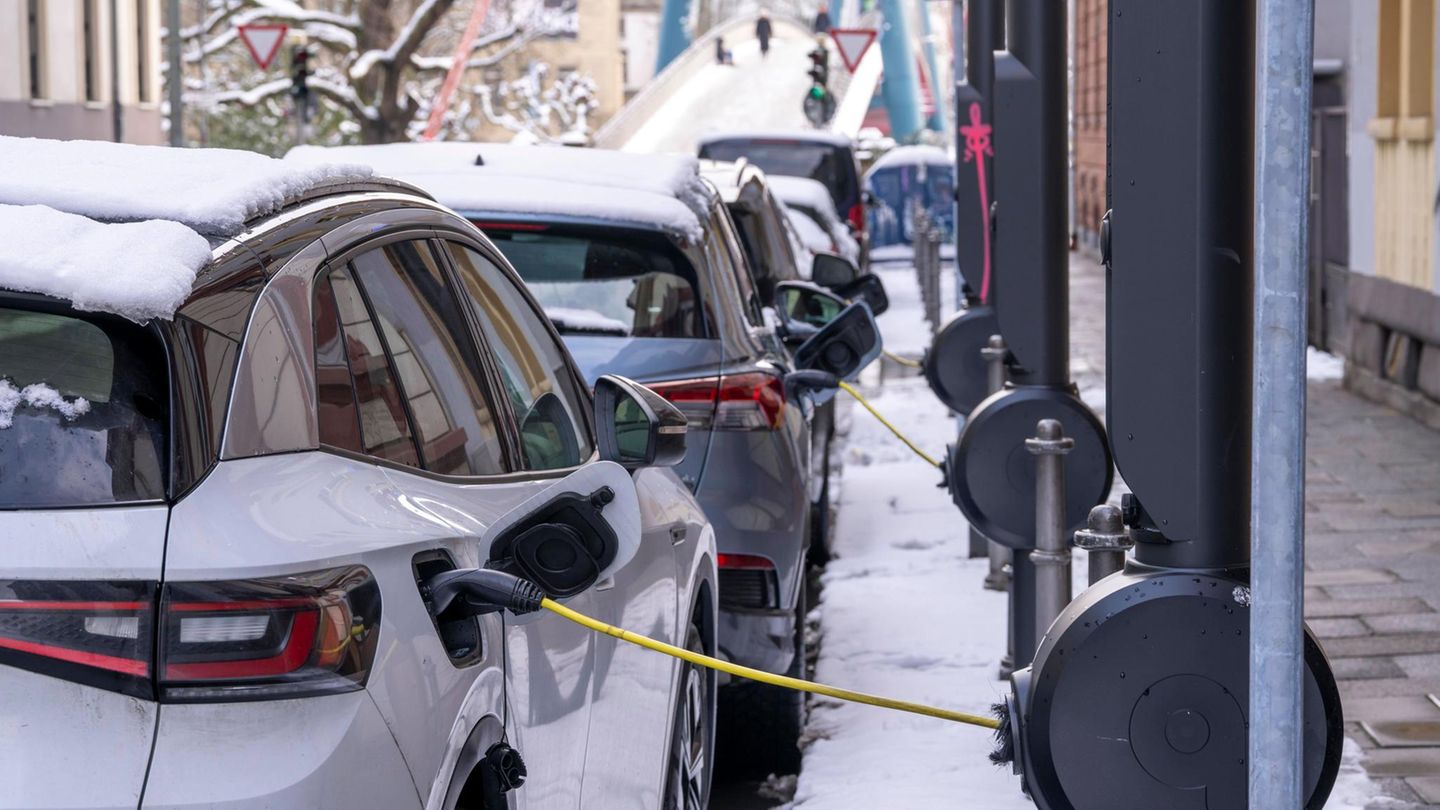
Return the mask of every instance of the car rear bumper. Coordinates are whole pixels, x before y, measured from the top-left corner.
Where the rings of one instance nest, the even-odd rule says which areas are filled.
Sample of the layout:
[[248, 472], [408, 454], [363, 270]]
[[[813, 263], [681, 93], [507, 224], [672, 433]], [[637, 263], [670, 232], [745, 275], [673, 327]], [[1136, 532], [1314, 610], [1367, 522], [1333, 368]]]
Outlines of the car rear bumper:
[[390, 732], [368, 693], [362, 692], [290, 700], [216, 704], [163, 705], [143, 808], [212, 808], [270, 808], [282, 810], [334, 807], [419, 808], [422, 802]]
[[793, 611], [754, 611], [722, 609], [719, 614], [718, 643], [722, 657], [735, 663], [773, 673], [784, 674], [792, 665], [795, 653], [795, 619]]

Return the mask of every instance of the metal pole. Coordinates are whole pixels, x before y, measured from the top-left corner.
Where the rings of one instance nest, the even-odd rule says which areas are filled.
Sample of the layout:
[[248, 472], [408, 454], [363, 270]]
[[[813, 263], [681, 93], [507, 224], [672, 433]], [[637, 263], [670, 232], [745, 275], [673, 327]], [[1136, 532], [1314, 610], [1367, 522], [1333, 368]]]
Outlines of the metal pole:
[[1252, 537], [1249, 762], [1267, 764], [1249, 769], [1249, 806], [1256, 809], [1303, 806], [1303, 639], [1305, 328], [1314, 0], [1260, 0], [1258, 9], [1255, 192], [1255, 321], [1251, 533]]
[[[989, 390], [992, 394], [1003, 389], [1005, 383], [1006, 369], [1005, 361], [1008, 353], [1002, 335], [992, 335], [986, 347], [980, 351], [987, 364]], [[988, 540], [989, 571], [985, 579], [985, 588], [998, 591], [1009, 591], [1010, 576], [1006, 568], [1010, 564], [1012, 553], [1009, 548], [992, 540]], [[1007, 649], [1007, 656], [1013, 654], [1013, 649]]]
[[[170, 145], [178, 147], [184, 145], [183, 117], [183, 70], [181, 32], [182, 25], [180, 0], [167, 0], [167, 59], [169, 64], [168, 77], [168, 94], [170, 131], [169, 135]], [[199, 22], [203, 25], [203, 15]]]
[[1074, 544], [1088, 552], [1088, 581], [1092, 586], [1106, 577], [1123, 569], [1127, 551], [1134, 546], [1134, 541], [1123, 522], [1121, 509], [1109, 504], [1100, 504], [1090, 510], [1086, 529], [1078, 530], [1074, 536]]
[[1066, 528], [1066, 486], [1063, 457], [1074, 448], [1074, 440], [1065, 436], [1061, 422], [1054, 419], [1043, 419], [1038, 422], [1035, 437], [1026, 440], [1026, 449], [1035, 456], [1036, 472], [1036, 548], [1028, 553], [1036, 572], [1035, 611], [1035, 640], [1040, 640], [1071, 599], [1071, 559]]
[[923, 128], [918, 77], [915, 60], [908, 31], [908, 23], [901, 0], [879, 0], [883, 19], [879, 41], [884, 72], [882, 94], [889, 114], [892, 135], [897, 142], [907, 142]]

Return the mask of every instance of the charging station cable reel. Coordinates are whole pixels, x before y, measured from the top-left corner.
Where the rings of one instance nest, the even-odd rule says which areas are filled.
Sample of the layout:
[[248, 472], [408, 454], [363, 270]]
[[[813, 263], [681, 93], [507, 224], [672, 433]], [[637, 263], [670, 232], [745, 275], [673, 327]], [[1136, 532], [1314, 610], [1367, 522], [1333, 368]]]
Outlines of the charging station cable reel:
[[938, 329], [920, 362], [923, 375], [937, 398], [954, 413], [968, 414], [990, 394], [988, 363], [983, 353], [992, 336], [1001, 333], [993, 307], [976, 304], [957, 312]]

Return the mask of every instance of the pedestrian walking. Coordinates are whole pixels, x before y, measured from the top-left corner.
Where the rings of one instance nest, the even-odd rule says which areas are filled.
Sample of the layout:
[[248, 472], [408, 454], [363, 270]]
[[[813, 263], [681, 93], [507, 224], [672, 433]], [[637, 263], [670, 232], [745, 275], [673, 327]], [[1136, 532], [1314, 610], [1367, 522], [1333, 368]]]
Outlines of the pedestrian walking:
[[755, 35], [759, 43], [762, 57], [768, 55], [770, 40], [772, 36], [772, 25], [767, 10], [761, 10], [756, 22]]
[[813, 25], [813, 32], [817, 34], [827, 34], [832, 27], [832, 23], [827, 4], [822, 3], [818, 8]]

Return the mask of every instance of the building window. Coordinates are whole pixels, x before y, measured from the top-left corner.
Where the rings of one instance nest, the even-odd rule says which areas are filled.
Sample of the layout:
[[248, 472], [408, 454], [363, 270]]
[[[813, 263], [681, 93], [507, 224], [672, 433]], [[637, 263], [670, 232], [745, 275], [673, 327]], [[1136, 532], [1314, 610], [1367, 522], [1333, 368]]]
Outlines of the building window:
[[137, 46], [136, 50], [138, 74], [137, 83], [137, 94], [139, 103], [151, 102], [151, 75], [150, 68], [152, 59], [150, 34], [150, 0], [136, 0], [136, 20]]
[[89, 102], [96, 102], [100, 100], [99, 34], [96, 3], [100, 0], [82, 0], [82, 24], [84, 71], [83, 75], [85, 100]]
[[27, 0], [27, 33], [29, 84], [30, 99], [42, 99], [46, 97], [45, 70], [44, 20], [41, 0]]

